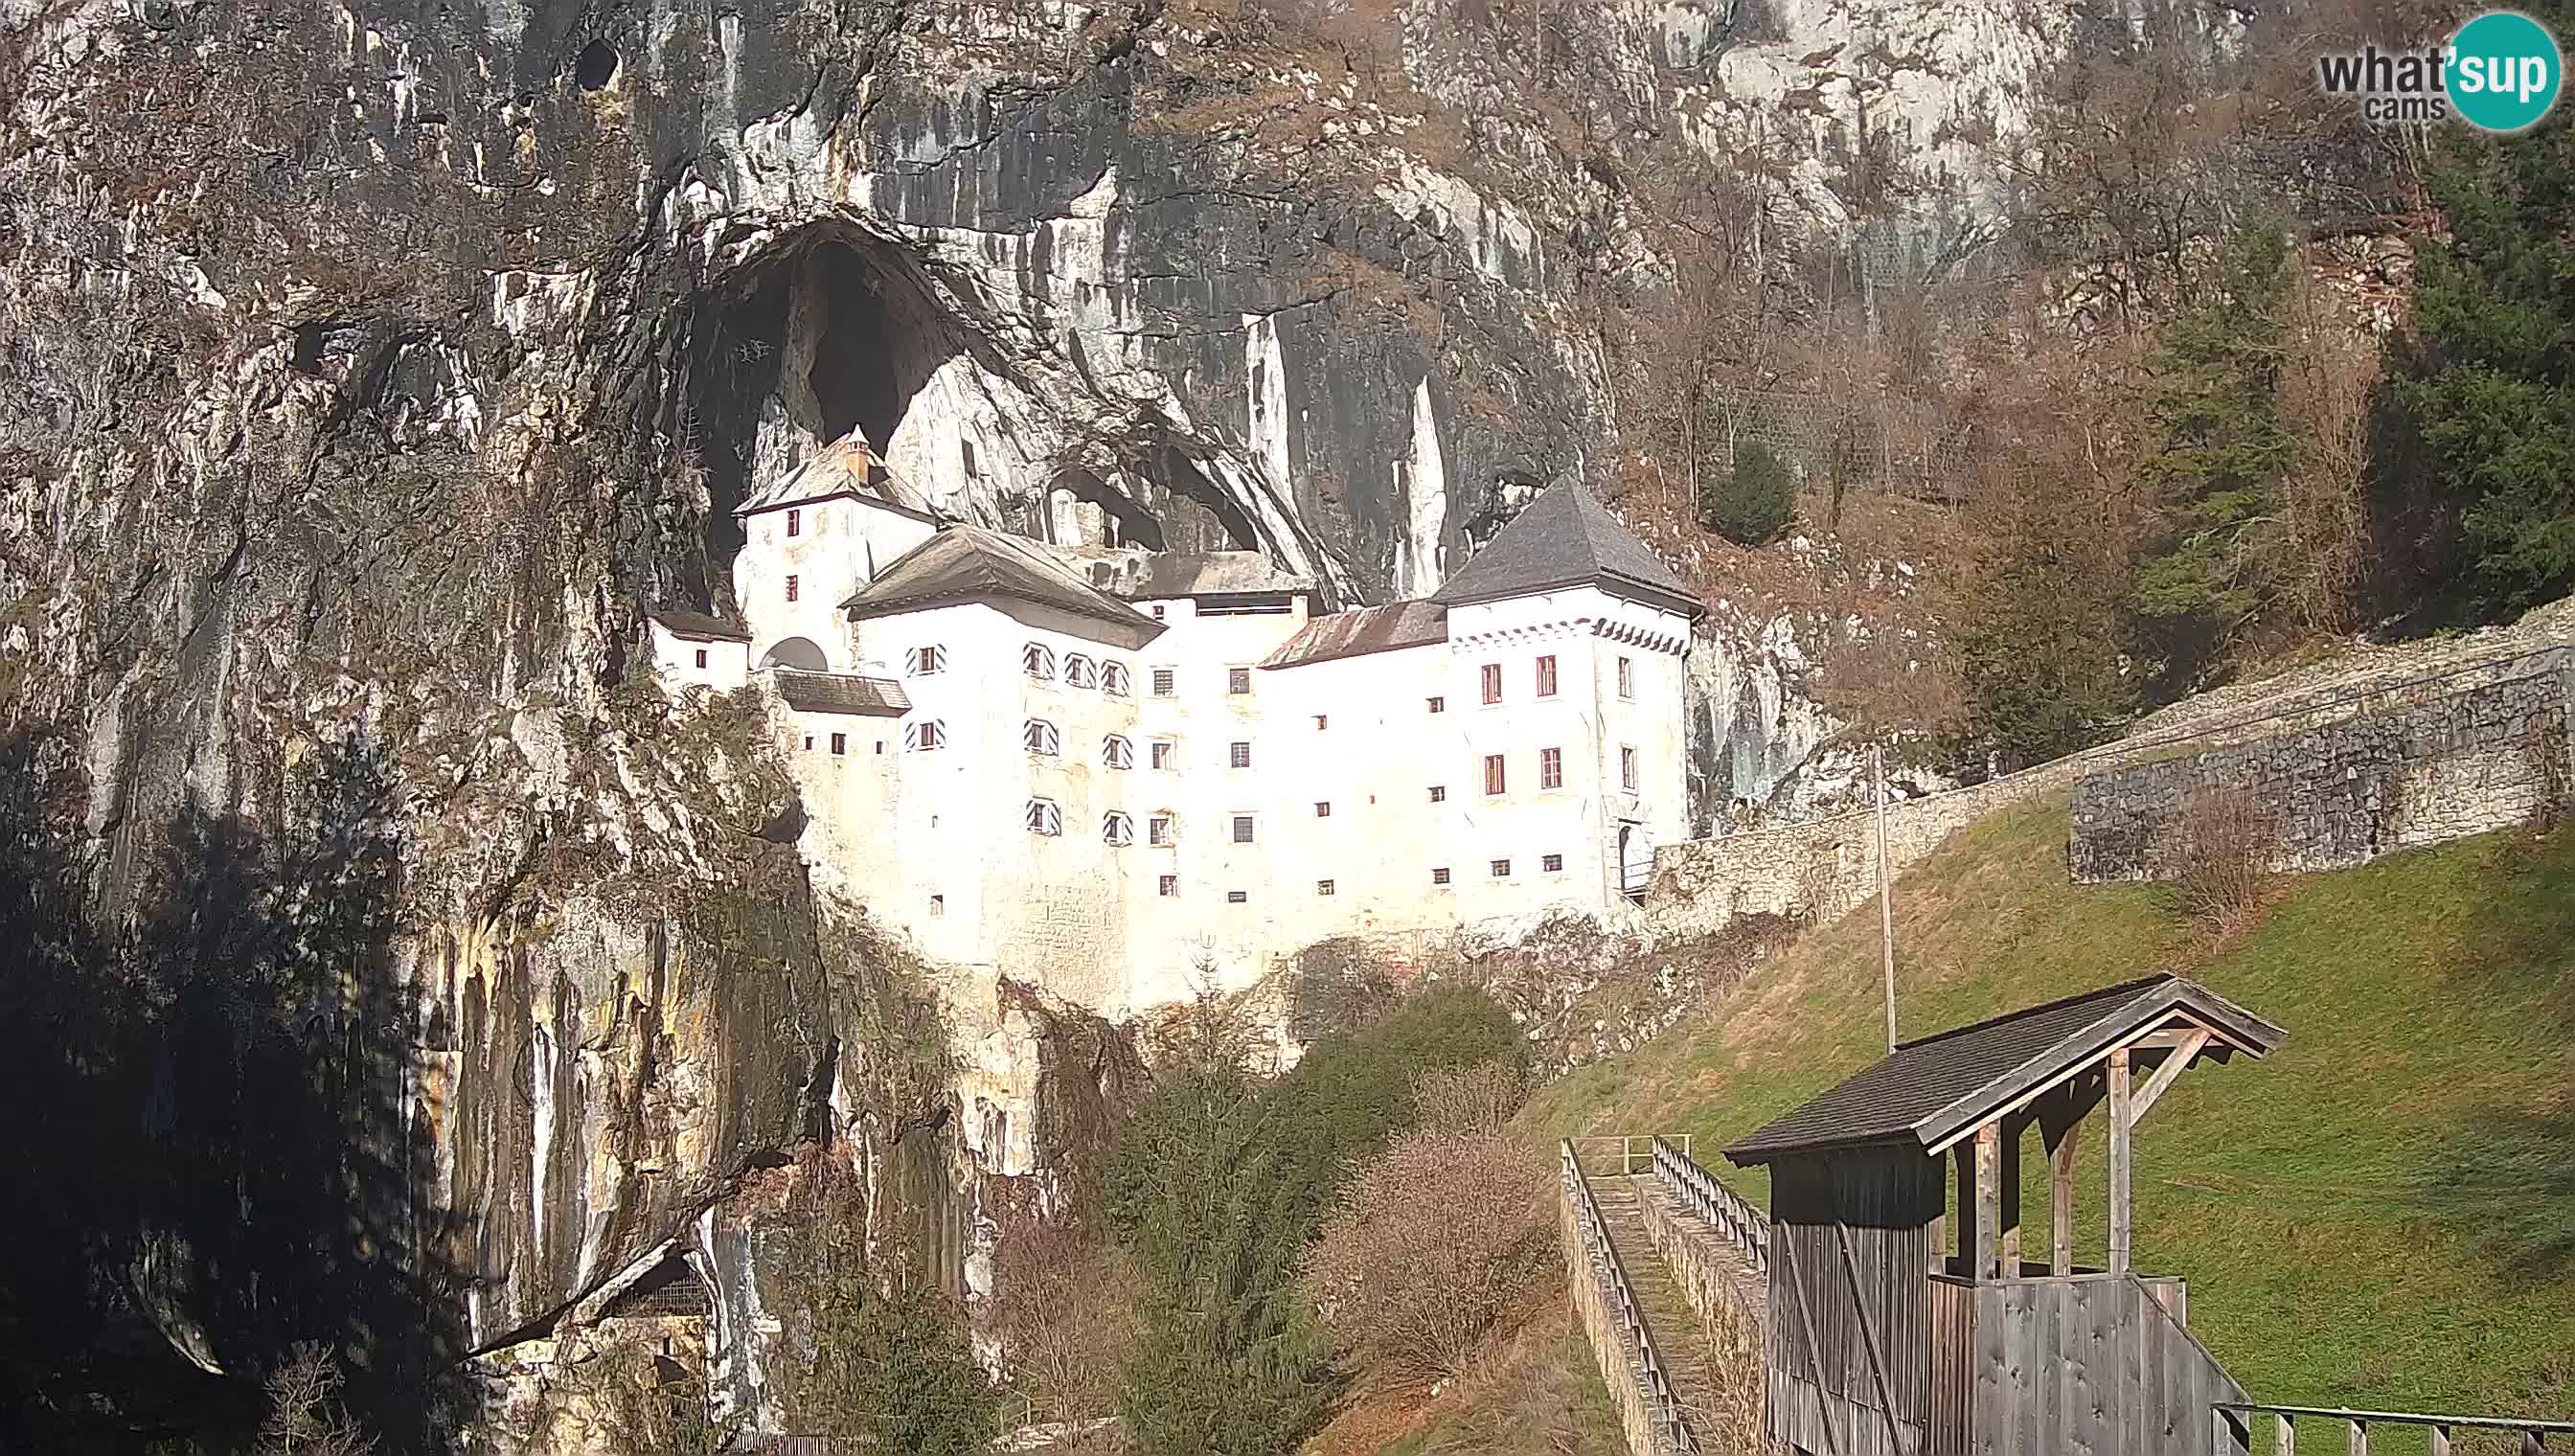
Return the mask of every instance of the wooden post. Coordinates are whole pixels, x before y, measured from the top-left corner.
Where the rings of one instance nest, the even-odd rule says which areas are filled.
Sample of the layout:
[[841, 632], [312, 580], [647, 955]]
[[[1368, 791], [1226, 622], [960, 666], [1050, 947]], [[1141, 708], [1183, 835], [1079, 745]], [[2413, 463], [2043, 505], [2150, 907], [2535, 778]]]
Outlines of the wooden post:
[[2129, 1272], [2132, 1242], [2132, 1116], [2129, 1050], [2123, 1047], [2108, 1054], [2108, 1078], [2111, 1119], [2110, 1150], [2109, 1272], [2116, 1274]]
[[2050, 1152], [2051, 1182], [2051, 1238], [2050, 1271], [2055, 1276], [2071, 1275], [2073, 1268], [2075, 1158], [2082, 1124], [2079, 1120], [2064, 1126]]
[[1999, 1174], [2000, 1144], [2000, 1118], [1978, 1127], [1975, 1138], [1976, 1223], [1977, 1255], [1972, 1276], [1980, 1282], [1997, 1276], [2000, 1243], [1999, 1232], [2001, 1179]]
[[1892, 933], [1891, 902], [1891, 880], [1886, 831], [1886, 790], [1882, 744], [1875, 747], [1872, 754], [1876, 792], [1876, 850], [1879, 899], [1881, 910], [1886, 1039], [1889, 1053], [1898, 1046], [1895, 990], [1895, 963]]
[[1974, 1280], [1981, 1265], [1981, 1256], [1976, 1244], [1977, 1230], [1976, 1208], [1978, 1203], [1975, 1148], [1973, 1141], [1960, 1141], [1953, 1149], [1956, 1169], [1957, 1197], [1956, 1272], [1963, 1277]]
[[1999, 1276], [2007, 1279], [2020, 1277], [2023, 1212], [2021, 1146], [2027, 1123], [2022, 1120], [2006, 1118], [2001, 1120], [2002, 1130], [1999, 1151], [1999, 1198], [2001, 1209], [1998, 1255]]
[[2364, 1421], [2353, 1419], [2348, 1422], [2347, 1456], [2368, 1456], [2369, 1446], [2368, 1428]]
[[2277, 1456], [2296, 1456], [2296, 1432], [2293, 1418], [2287, 1415], [2276, 1415], [2277, 1427], [2277, 1437], [2276, 1450]]

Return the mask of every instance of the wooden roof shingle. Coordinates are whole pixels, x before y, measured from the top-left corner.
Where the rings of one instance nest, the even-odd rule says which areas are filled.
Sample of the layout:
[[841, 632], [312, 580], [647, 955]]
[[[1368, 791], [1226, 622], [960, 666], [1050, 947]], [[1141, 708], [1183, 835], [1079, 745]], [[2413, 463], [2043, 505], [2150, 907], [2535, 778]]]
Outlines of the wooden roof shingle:
[[1566, 480], [1547, 489], [1514, 517], [1429, 600], [1448, 606], [1469, 605], [1587, 585], [1696, 618], [1705, 612], [1704, 604], [1632, 533], [1620, 523], [1578, 482]]
[[2285, 1031], [2183, 976], [2162, 974], [2105, 987], [1901, 1044], [1893, 1053], [1723, 1149], [1738, 1165], [1842, 1147], [1898, 1142], [1932, 1151], [2030, 1095], [2078, 1071], [2116, 1046], [2178, 1017], [2212, 1031], [2206, 1055], [2265, 1054], [2285, 1039]]

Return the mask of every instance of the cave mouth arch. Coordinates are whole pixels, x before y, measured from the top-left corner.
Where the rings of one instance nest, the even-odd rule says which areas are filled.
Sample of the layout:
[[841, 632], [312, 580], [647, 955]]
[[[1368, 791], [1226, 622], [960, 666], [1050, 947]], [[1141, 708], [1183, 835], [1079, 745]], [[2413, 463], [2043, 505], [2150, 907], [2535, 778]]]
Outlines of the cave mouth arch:
[[723, 583], [746, 535], [734, 513], [756, 490], [857, 428], [872, 448], [884, 454], [932, 377], [978, 338], [973, 327], [941, 301], [922, 265], [897, 244], [873, 238], [844, 223], [827, 221], [805, 226], [768, 245], [693, 299], [673, 384], [665, 396], [664, 428], [691, 469], [702, 474], [708, 507], [704, 541], [708, 574]]
[[760, 664], [763, 670], [779, 668], [816, 673], [828, 673], [828, 663], [821, 649], [808, 638], [792, 637], [779, 641], [765, 653]]

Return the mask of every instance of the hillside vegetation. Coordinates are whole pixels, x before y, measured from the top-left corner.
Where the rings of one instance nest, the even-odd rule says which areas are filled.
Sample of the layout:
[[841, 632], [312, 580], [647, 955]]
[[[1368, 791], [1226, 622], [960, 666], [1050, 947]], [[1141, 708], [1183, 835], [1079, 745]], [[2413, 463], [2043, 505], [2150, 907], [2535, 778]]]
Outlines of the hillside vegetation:
[[[2501, 833], [2390, 857], [2358, 869], [2285, 880], [2261, 920], [2213, 944], [2153, 885], [2074, 887], [2066, 874], [2063, 796], [2009, 810], [1964, 832], [1897, 883], [1900, 1031], [1909, 1038], [2159, 969], [2184, 971], [2288, 1029], [2288, 1043], [2268, 1059], [2193, 1069], [2139, 1126], [2136, 1181], [2138, 1267], [2189, 1278], [2191, 1325], [2258, 1400], [2557, 1415], [2575, 1408], [2575, 1300], [2566, 1235], [2575, 1060], [2575, 826]], [[1797, 944], [1734, 993], [1630, 1056], [1588, 1066], [1539, 1093], [1519, 1119], [1534, 1140], [1602, 1133], [1689, 1132], [1703, 1161], [1756, 1200], [1767, 1195], [1761, 1172], [1732, 1168], [1716, 1149], [1883, 1054], [1877, 915], [1865, 909]], [[2098, 1263], [2106, 1244], [2103, 1143], [2092, 1141], [2078, 1192], [2081, 1258]], [[2033, 1134], [2023, 1181], [2043, 1240], [2047, 1183]]]

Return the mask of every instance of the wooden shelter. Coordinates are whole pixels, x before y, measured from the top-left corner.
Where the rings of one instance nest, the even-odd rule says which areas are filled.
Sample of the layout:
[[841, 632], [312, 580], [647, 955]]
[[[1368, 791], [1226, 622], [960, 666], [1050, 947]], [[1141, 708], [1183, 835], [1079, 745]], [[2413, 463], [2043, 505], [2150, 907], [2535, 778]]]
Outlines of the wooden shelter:
[[[2108, 987], [1914, 1041], [1724, 1150], [1737, 1165], [1768, 1164], [1771, 1182], [1766, 1388], [1769, 1432], [1799, 1451], [1842, 1456], [2059, 1456], [2066, 1452], [2240, 1452], [2242, 1423], [2212, 1404], [2246, 1397], [2187, 1330], [2184, 1283], [2131, 1271], [2131, 1141], [2136, 1124], [2189, 1065], [2265, 1054], [2284, 1039], [2282, 1030], [2190, 980], [2166, 974]], [[2108, 1104], [2108, 1268], [2074, 1263], [2074, 1163], [2088, 1115]], [[2052, 1171], [2047, 1236], [2024, 1246], [2021, 1137], [2037, 1127]]]

